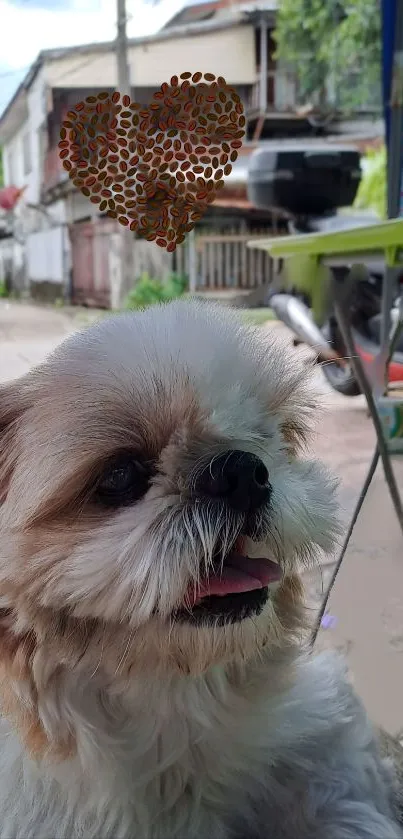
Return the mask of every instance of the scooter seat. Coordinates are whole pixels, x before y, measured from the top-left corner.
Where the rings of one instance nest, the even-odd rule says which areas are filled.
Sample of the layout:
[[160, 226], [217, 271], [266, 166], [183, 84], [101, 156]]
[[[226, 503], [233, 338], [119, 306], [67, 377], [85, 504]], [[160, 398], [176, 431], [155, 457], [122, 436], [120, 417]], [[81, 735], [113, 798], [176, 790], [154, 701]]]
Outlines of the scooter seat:
[[[371, 318], [368, 322], [368, 331], [370, 340], [374, 342], [379, 346], [381, 338], [381, 315], [377, 314]], [[395, 351], [403, 353], [403, 332], [399, 338]]]

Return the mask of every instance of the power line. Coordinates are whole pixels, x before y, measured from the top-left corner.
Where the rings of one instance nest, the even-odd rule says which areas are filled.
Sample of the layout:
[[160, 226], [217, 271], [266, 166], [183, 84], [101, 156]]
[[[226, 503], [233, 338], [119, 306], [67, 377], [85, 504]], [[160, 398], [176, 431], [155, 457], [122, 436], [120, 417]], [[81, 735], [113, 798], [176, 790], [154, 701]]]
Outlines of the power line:
[[23, 72], [27, 72], [29, 69], [31, 65], [26, 65], [26, 66], [12, 70], [0, 73], [0, 78], [5, 78], [11, 76], [16, 75]]
[[[71, 67], [59, 75], [54, 80], [53, 84], [57, 83], [64, 78], [81, 69], [93, 63], [103, 55], [102, 51], [99, 51], [86, 58], [74, 67]], [[74, 57], [74, 52], [75, 46], [70, 48], [66, 48], [68, 51], [65, 56], [61, 56], [61, 58], [66, 57]], [[116, 42], [110, 41], [110, 52], [114, 52]], [[126, 22], [130, 21], [134, 16], [130, 14], [125, 17]], [[77, 45], [77, 49], [79, 49], [81, 45]]]
[[[130, 66], [128, 58], [128, 43], [126, 26], [128, 18], [126, 6], [126, 0], [117, 0], [116, 5], [117, 28], [116, 33], [115, 49], [117, 70], [118, 83], [119, 89], [121, 94], [131, 96], [131, 91]], [[134, 267], [133, 242], [134, 238], [131, 232], [121, 226], [120, 231], [121, 281], [120, 296], [124, 296], [129, 292], [134, 280]]]
[[[87, 66], [96, 61], [103, 53], [100, 51], [86, 58], [72, 69], [71, 67], [62, 73], [54, 80], [56, 83], [70, 74]], [[32, 63], [13, 70], [2, 72], [0, 74], [0, 79], [19, 74], [20, 73], [26, 73], [32, 67]], [[79, 50], [82, 45], [78, 44], [71, 47], [66, 47], [66, 54], [61, 56], [62, 60], [65, 57], [71, 57], [74, 53], [75, 48]], [[126, 23], [133, 19], [133, 14], [131, 13], [126, 15]], [[114, 41], [110, 41], [110, 51], [113, 52], [114, 46]]]

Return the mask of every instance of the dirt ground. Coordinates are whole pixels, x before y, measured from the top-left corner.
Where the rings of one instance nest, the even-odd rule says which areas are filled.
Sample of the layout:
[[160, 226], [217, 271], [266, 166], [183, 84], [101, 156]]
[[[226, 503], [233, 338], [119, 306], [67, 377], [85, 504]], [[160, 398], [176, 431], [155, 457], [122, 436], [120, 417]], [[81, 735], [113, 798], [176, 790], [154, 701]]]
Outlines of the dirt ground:
[[[318, 647], [335, 646], [347, 654], [358, 691], [362, 695], [371, 716], [393, 734], [403, 730], [403, 539], [393, 512], [382, 474], [379, 469], [357, 525], [330, 603], [330, 628], [321, 630]], [[347, 399], [330, 391], [319, 368], [315, 378], [321, 393], [321, 411], [312, 444], [314, 451], [340, 479], [339, 497], [343, 519], [347, 524], [366, 475], [375, 445], [375, 435], [362, 397]], [[10, 379], [20, 375], [44, 358], [65, 336], [85, 324], [85, 317], [67, 311], [0, 301], [0, 380]], [[320, 568], [305, 573], [308, 597], [313, 609], [317, 607], [334, 565], [334, 557], [327, 557]], [[277, 331], [283, 338], [286, 334], [284, 328], [272, 321], [266, 328]], [[396, 467], [403, 492], [403, 457]]]

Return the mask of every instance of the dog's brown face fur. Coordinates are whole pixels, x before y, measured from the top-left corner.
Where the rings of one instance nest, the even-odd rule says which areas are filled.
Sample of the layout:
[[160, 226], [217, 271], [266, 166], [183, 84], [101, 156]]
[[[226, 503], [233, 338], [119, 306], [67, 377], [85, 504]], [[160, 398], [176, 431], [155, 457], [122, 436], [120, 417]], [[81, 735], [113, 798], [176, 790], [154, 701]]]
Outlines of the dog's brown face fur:
[[[286, 353], [259, 334], [246, 330], [231, 316], [207, 305], [178, 304], [133, 316], [109, 320], [65, 342], [44, 366], [0, 391], [0, 488], [2, 504], [0, 511], [0, 660], [3, 676], [3, 705], [35, 741], [46, 735], [36, 726], [37, 700], [67, 670], [101, 674], [107, 680], [135, 678], [136, 671], [160, 669], [164, 673], [202, 673], [213, 663], [249, 660], [266, 647], [277, 651], [289, 644], [301, 623], [301, 593], [296, 562], [313, 556], [317, 547], [329, 548], [334, 527], [332, 488], [319, 465], [297, 460], [311, 406], [305, 392], [302, 369], [291, 368]], [[264, 547], [264, 555], [281, 565], [281, 585], [268, 589], [257, 609], [252, 605], [221, 619], [186, 620], [187, 593], [209, 575], [219, 548], [222, 562], [243, 532]], [[207, 498], [197, 490], [200, 474], [226, 452], [253, 454], [269, 471], [270, 493], [251, 523], [249, 513], [231, 509], [226, 500]]]

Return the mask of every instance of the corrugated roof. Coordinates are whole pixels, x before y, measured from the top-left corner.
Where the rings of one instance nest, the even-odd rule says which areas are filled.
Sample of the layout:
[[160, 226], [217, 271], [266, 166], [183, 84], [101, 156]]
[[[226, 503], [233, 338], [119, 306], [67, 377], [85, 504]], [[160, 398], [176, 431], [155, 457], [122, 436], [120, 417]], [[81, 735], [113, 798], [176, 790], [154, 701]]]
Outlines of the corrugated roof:
[[182, 23], [186, 23], [205, 20], [209, 19], [214, 16], [217, 6], [217, 0], [210, 1], [209, 2], [187, 5], [178, 12], [164, 25], [163, 30], [165, 30]]

